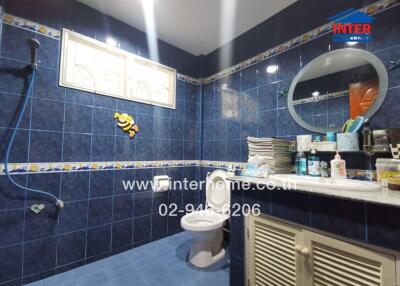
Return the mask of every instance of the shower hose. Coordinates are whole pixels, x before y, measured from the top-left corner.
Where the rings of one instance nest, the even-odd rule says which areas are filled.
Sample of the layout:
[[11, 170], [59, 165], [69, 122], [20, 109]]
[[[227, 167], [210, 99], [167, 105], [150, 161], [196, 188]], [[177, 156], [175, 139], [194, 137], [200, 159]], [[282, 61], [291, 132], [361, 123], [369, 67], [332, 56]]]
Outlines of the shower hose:
[[33, 69], [31, 79], [29, 85], [20, 113], [19, 113], [15, 127], [13, 130], [10, 138], [6, 148], [4, 167], [5, 165], [5, 172], [7, 177], [10, 182], [21, 190], [33, 193], [35, 193], [50, 197], [55, 200], [56, 205], [60, 208], [64, 208], [64, 203], [58, 198], [52, 194], [47, 192], [22, 186], [14, 180], [10, 174], [8, 167], [10, 154], [14, 143], [15, 138], [21, 123], [27, 106], [30, 98], [32, 96], [34, 81], [35, 81], [36, 69]]

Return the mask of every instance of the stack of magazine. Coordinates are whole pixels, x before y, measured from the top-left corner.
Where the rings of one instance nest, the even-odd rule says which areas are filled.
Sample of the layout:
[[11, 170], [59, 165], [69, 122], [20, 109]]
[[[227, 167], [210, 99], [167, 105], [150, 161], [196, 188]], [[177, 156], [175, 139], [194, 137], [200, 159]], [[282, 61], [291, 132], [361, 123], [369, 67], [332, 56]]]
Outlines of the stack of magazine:
[[289, 147], [290, 141], [282, 139], [269, 137], [268, 138], [264, 138], [248, 137], [249, 161], [258, 161], [258, 165], [266, 165], [270, 168], [273, 173], [291, 173], [291, 166], [290, 149]]

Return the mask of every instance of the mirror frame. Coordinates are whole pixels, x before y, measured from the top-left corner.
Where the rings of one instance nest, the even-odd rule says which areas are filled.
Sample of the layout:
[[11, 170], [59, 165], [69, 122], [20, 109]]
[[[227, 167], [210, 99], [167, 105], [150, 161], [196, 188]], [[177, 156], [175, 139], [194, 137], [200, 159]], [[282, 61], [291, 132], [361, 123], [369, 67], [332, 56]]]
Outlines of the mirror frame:
[[361, 56], [365, 58], [369, 63], [373, 65], [378, 75], [379, 85], [379, 92], [378, 96], [368, 111], [363, 116], [367, 119], [371, 118], [379, 109], [382, 105], [386, 96], [388, 88], [388, 75], [385, 66], [381, 60], [373, 54], [367, 51], [359, 49], [351, 48], [344, 48], [342, 49], [334, 50], [323, 54], [315, 58], [302, 68], [294, 78], [291, 84], [288, 95], [288, 108], [290, 113], [295, 122], [305, 129], [318, 133], [335, 132], [340, 132], [342, 128], [326, 128], [316, 127], [304, 121], [297, 113], [294, 108], [293, 103], [294, 91], [297, 84], [300, 80], [303, 75], [310, 69], [314, 62], [328, 56], [339, 56], [346, 51], [347, 55], [349, 52], [355, 56]]

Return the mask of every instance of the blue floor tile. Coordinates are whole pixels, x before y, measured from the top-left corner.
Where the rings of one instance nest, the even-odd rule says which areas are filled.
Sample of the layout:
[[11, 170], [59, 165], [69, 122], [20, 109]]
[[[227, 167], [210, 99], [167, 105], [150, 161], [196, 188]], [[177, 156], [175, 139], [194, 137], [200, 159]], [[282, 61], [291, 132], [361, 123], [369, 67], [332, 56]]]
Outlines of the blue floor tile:
[[200, 270], [195, 268], [186, 261], [187, 256], [190, 250], [191, 242], [191, 235], [186, 232], [177, 234], [116, 255], [95, 262], [30, 284], [28, 286], [49, 286], [53, 285], [66, 286], [87, 286], [91, 285], [102, 286], [167, 286], [171, 285], [178, 286], [200, 286], [204, 285], [211, 286], [215, 285], [222, 286], [229, 286], [229, 268], [228, 263], [224, 260], [209, 268]]

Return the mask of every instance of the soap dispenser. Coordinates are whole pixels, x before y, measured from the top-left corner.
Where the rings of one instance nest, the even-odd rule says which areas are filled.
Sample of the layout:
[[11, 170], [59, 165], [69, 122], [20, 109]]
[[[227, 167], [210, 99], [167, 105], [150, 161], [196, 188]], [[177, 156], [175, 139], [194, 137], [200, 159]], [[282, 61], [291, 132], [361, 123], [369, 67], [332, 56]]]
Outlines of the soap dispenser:
[[346, 169], [346, 164], [345, 160], [342, 159], [338, 151], [336, 151], [336, 154], [333, 160], [332, 159], [330, 163], [331, 165], [331, 177], [334, 178], [340, 178], [344, 179], [347, 178]]
[[310, 176], [319, 177], [321, 176], [320, 167], [320, 158], [316, 155], [316, 151], [314, 148], [311, 152], [311, 156], [308, 159], [308, 173]]

